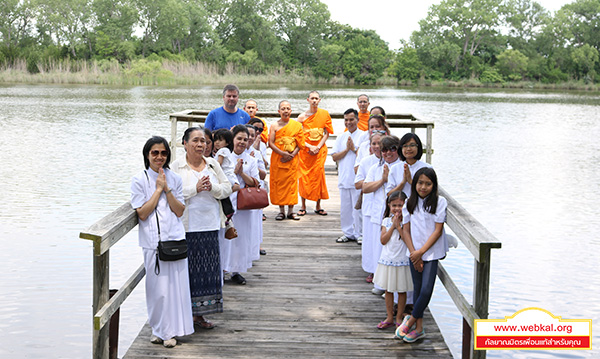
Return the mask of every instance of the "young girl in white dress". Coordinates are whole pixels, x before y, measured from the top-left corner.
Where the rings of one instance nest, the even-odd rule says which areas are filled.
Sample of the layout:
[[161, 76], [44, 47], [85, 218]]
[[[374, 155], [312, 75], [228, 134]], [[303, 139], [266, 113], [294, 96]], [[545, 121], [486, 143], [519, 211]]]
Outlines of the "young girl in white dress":
[[238, 183], [236, 175], [234, 173], [234, 166], [232, 154], [233, 148], [233, 135], [231, 131], [227, 129], [219, 129], [212, 133], [213, 139], [213, 146], [216, 151], [215, 158], [218, 162], [232, 185]]
[[[411, 315], [407, 315], [396, 331], [396, 337], [411, 343], [425, 336], [423, 325], [423, 312], [430, 302], [435, 282], [439, 260], [445, 257], [448, 250], [448, 244], [443, 226], [446, 219], [447, 202], [445, 198], [438, 195], [438, 185], [437, 176], [433, 168], [425, 167], [416, 172], [412, 181], [412, 192], [402, 211], [403, 219], [403, 237], [410, 252], [410, 266], [414, 289], [413, 299], [414, 307]], [[414, 325], [415, 329], [410, 331]]]
[[[380, 240], [383, 247], [381, 254], [373, 280], [375, 284], [385, 290], [385, 299], [387, 316], [386, 319], [378, 324], [377, 328], [384, 329], [394, 325], [399, 326], [401, 322], [406, 300], [406, 291], [412, 291], [413, 287], [412, 279], [409, 266], [410, 261], [407, 252], [407, 246], [401, 237], [402, 227], [402, 209], [406, 196], [403, 192], [395, 191], [388, 196], [386, 209], [384, 215], [381, 227], [381, 235]], [[394, 319], [394, 293], [398, 293], [398, 308], [395, 322]]]
[[420, 160], [423, 153], [423, 148], [421, 140], [416, 134], [410, 133], [406, 133], [400, 140], [400, 146], [398, 149], [398, 153], [399, 157], [402, 162], [390, 168], [389, 179], [385, 189], [387, 193], [397, 190], [404, 192], [410, 198], [411, 192], [412, 178], [418, 170], [424, 167], [431, 167], [431, 165], [425, 162]]

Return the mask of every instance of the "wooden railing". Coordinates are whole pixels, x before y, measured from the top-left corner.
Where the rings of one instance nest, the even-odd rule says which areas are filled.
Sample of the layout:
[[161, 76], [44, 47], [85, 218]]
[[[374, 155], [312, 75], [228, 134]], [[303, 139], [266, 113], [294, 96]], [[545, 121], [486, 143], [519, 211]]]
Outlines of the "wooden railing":
[[475, 258], [473, 292], [473, 305], [470, 304], [460, 291], [440, 261], [437, 274], [459, 311], [463, 317], [463, 327], [462, 358], [473, 358], [482, 359], [486, 357], [486, 350], [474, 350], [472, 329], [475, 319], [488, 319], [491, 249], [501, 247], [501, 243], [481, 224], [444, 190], [439, 186], [439, 195], [445, 197], [448, 203], [446, 224], [452, 230]]
[[[143, 264], [134, 272], [113, 297], [109, 299], [109, 249], [138, 224], [138, 217], [128, 201], [117, 209], [94, 224], [86, 230], [80, 233], [80, 238], [93, 240], [93, 355], [94, 359], [109, 358], [109, 335], [107, 323], [113, 315], [145, 275], [145, 269]], [[463, 317], [463, 332], [462, 357], [482, 359], [486, 357], [486, 351], [474, 351], [472, 327], [475, 319], [486, 319], [488, 314], [491, 255], [491, 248], [501, 248], [501, 243], [481, 224], [444, 190], [440, 187], [440, 195], [446, 198], [448, 203], [447, 212], [447, 226], [452, 230], [475, 258], [473, 293], [473, 305], [469, 304], [440, 262], [437, 274], [459, 311]], [[431, 157], [433, 150], [431, 146], [433, 122], [416, 120], [412, 115], [388, 115], [387, 122], [391, 128], [410, 128], [413, 132], [417, 128], [425, 128], [427, 132], [426, 147], [427, 162], [431, 163]], [[171, 146], [174, 154], [177, 132], [177, 122], [188, 122], [188, 127], [195, 123], [203, 123], [208, 111], [189, 110], [170, 115], [172, 126], [172, 137]], [[261, 117], [278, 118], [276, 113], [261, 113]], [[332, 118], [344, 118], [339, 114], [332, 114]]]
[[[427, 162], [431, 162], [431, 157], [433, 153], [432, 142], [432, 131], [434, 126], [433, 122], [419, 120], [411, 114], [387, 114], [386, 121], [391, 128], [409, 128], [414, 133], [416, 128], [422, 128], [426, 129], [426, 138], [424, 144], [424, 152]], [[189, 128], [195, 124], [203, 124], [207, 116], [210, 111], [202, 110], [186, 110], [179, 112], [170, 114], [171, 128], [171, 140], [170, 144], [172, 155], [172, 159], [175, 159], [176, 153], [176, 148], [181, 146], [181, 136], [178, 135], [177, 128], [178, 122], [186, 122]], [[256, 116], [266, 119], [273, 119], [280, 118], [280, 115], [276, 112], [259, 112]], [[343, 119], [343, 113], [330, 113], [331, 119]], [[328, 147], [331, 147], [330, 143], [335, 142], [336, 135], [331, 135], [328, 142]], [[291, 118], [297, 118], [301, 113], [292, 113]]]
[[110, 248], [138, 224], [138, 217], [128, 201], [117, 209], [100, 220], [81, 233], [80, 238], [93, 241], [93, 359], [109, 358], [109, 329], [107, 324], [114, 313], [119, 309], [121, 305], [145, 275], [145, 269], [143, 263], [114, 295], [109, 300], [109, 260]]

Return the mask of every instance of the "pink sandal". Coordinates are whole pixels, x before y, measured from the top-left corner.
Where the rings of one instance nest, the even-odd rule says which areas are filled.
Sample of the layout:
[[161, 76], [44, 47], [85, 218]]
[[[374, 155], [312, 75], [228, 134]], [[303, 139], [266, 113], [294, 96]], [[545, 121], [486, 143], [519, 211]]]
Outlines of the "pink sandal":
[[394, 325], [394, 323], [393, 322], [389, 322], [381, 321], [377, 326], [378, 329], [385, 329], [390, 327]]

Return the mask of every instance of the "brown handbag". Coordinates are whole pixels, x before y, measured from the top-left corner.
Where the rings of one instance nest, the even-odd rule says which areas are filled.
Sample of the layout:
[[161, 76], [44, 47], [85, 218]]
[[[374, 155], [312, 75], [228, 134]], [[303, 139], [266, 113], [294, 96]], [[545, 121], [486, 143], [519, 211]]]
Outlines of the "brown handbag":
[[249, 187], [247, 186], [239, 190], [237, 197], [237, 210], [244, 210], [259, 209], [267, 207], [269, 204], [269, 200], [268, 195], [266, 190], [259, 187], [257, 180], [253, 178], [256, 187]]

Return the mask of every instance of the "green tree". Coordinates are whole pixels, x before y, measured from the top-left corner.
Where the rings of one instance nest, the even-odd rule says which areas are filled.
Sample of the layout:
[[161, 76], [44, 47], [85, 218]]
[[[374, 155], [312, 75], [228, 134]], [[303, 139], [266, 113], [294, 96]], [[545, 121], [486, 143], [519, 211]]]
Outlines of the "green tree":
[[587, 44], [584, 45], [576, 48], [571, 52], [571, 58], [575, 66], [577, 77], [581, 79], [581, 78], [586, 79], [586, 82], [593, 82], [596, 75], [595, 67], [598, 63], [599, 59], [599, 53], [597, 49]]
[[272, 7], [273, 13], [275, 17], [276, 33], [284, 42], [284, 52], [292, 65], [313, 65], [315, 55], [322, 45], [325, 34], [330, 17], [330, 13], [326, 5], [317, 0], [282, 0], [273, 2]]
[[334, 43], [324, 45], [320, 48], [317, 55], [316, 62], [313, 68], [313, 72], [315, 76], [329, 80], [335, 76], [342, 74], [342, 69], [340, 65], [340, 61], [345, 49], [343, 46]]
[[94, 0], [93, 7], [96, 22], [95, 31], [95, 43], [94, 48], [96, 53], [102, 58], [114, 58], [121, 62], [131, 59], [134, 55], [133, 32], [138, 19], [138, 12], [131, 1], [127, 0], [116, 1], [112, 0]]
[[523, 76], [527, 69], [527, 64], [528, 60], [526, 56], [522, 54], [519, 50], [509, 49], [498, 55], [496, 65], [500, 73], [506, 78], [512, 81], [522, 80]]
[[363, 30], [355, 29], [344, 25], [340, 25], [333, 36], [328, 40], [343, 47], [344, 51], [341, 56], [340, 61], [343, 75], [348, 79], [352, 79], [359, 84], [370, 84], [375, 82], [378, 78], [382, 76], [385, 70], [389, 65], [390, 52], [386, 42], [381, 39], [373, 30]]
[[9, 54], [9, 60], [14, 60], [13, 56], [15, 53], [23, 38], [30, 35], [35, 15], [36, 7], [28, 0], [23, 1], [17, 0], [0, 0], [0, 33], [2, 37], [2, 43], [5, 55]]
[[531, 43], [540, 33], [548, 21], [550, 15], [546, 9], [536, 1], [528, 0], [508, 0], [505, 4], [504, 11], [506, 15], [506, 22], [509, 28], [509, 34], [508, 41], [512, 48], [521, 51], [528, 55], [532, 55], [536, 52]]
[[[501, 23], [500, 5], [502, 0], [443, 0], [441, 3], [430, 7], [427, 17], [419, 22], [420, 30], [413, 33], [412, 40], [415, 44], [427, 44], [431, 49], [427, 52], [431, 52], [433, 47], [442, 46], [449, 48], [449, 43], [459, 46], [461, 50], [460, 57], [464, 58], [468, 55], [474, 56], [482, 44], [489, 39], [498, 35], [498, 28]], [[459, 69], [460, 61], [454, 61], [456, 73]]]
[[38, 20], [48, 25], [52, 34], [56, 37], [59, 45], [63, 44], [67, 45], [72, 56], [77, 59], [76, 48], [89, 39], [90, 26], [92, 19], [92, 11], [91, 0], [39, 0], [39, 4], [41, 12]]
[[136, 0], [136, 5], [139, 11], [140, 17], [140, 22], [143, 30], [142, 43], [142, 55], [145, 57], [149, 50], [156, 52], [167, 49], [174, 53], [180, 53], [182, 49], [181, 45], [183, 40], [190, 32], [189, 12], [187, 10], [183, 0]]
[[283, 55], [281, 48], [281, 42], [273, 31], [274, 23], [268, 20], [270, 8], [270, 3], [265, 1], [239, 0], [232, 0], [226, 10], [226, 15], [222, 22], [218, 24], [217, 30], [224, 45], [228, 50], [243, 53], [250, 50], [254, 50], [261, 62], [271, 64], [278, 64], [281, 62]]
[[399, 49], [395, 55], [395, 60], [390, 66], [390, 74], [398, 79], [398, 81], [402, 80], [417, 81], [420, 77], [424, 67], [418, 56], [417, 51], [414, 47], [408, 46], [408, 44], [404, 43], [402, 48]]

